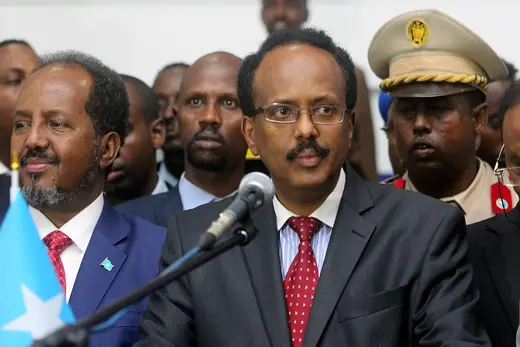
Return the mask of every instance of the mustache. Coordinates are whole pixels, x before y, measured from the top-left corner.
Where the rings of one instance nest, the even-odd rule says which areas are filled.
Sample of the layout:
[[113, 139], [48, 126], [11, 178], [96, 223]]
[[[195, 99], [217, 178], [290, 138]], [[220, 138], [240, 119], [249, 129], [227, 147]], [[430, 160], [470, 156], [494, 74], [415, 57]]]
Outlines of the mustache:
[[38, 159], [43, 160], [49, 163], [50, 164], [59, 164], [59, 158], [56, 156], [51, 155], [47, 154], [43, 151], [35, 148], [31, 148], [24, 154], [20, 161], [20, 165], [22, 168], [26, 166], [29, 159]]
[[205, 129], [202, 129], [193, 136], [192, 142], [198, 141], [201, 140], [208, 140], [222, 143], [223, 144], [225, 143], [224, 139], [216, 130], [212, 130], [204, 128]]
[[310, 139], [299, 142], [296, 147], [287, 152], [285, 156], [288, 161], [294, 161], [302, 151], [310, 149], [315, 151], [318, 156], [323, 158], [327, 156], [330, 152], [329, 148], [325, 146], [320, 146], [315, 139]]

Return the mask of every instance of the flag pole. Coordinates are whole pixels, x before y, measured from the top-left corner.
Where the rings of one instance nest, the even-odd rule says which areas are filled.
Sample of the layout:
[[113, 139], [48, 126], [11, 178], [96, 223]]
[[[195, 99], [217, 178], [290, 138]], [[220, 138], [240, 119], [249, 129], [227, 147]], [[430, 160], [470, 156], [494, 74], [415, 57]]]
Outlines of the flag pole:
[[11, 179], [10, 196], [10, 200], [11, 204], [14, 203], [15, 198], [17, 193], [19, 189], [19, 165], [18, 156], [16, 152], [13, 152], [12, 156], [11, 169]]

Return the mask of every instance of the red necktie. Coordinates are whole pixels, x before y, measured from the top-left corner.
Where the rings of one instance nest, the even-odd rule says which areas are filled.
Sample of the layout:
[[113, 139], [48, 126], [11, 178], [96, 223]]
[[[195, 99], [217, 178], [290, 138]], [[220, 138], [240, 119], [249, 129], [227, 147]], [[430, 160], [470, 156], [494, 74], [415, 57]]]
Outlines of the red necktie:
[[321, 227], [321, 222], [315, 218], [309, 217], [290, 217], [287, 224], [298, 234], [300, 241], [297, 254], [292, 263], [287, 273], [284, 281], [285, 299], [288, 312], [289, 324], [293, 347], [298, 347], [302, 346], [305, 330], [307, 323], [319, 276], [315, 256], [311, 246], [311, 240], [314, 235]]
[[65, 273], [62, 261], [60, 256], [63, 250], [67, 248], [72, 242], [70, 238], [62, 232], [58, 230], [56, 230], [45, 236], [43, 240], [48, 250], [48, 254], [59, 281], [64, 293], [66, 293], [66, 282]]

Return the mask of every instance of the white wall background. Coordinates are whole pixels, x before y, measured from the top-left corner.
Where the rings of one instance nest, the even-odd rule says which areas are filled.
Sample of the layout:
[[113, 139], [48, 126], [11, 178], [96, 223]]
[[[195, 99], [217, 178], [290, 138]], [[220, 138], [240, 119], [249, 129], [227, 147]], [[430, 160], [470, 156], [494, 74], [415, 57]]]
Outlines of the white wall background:
[[[222, 50], [243, 56], [255, 50], [266, 36], [260, 17], [260, 0], [0, 0], [0, 40], [8, 38], [22, 38], [28, 40], [40, 54], [65, 49], [77, 49], [94, 55], [121, 73], [132, 74], [151, 84], [157, 71], [165, 64], [176, 61], [192, 62], [200, 56], [213, 51]], [[377, 160], [379, 172], [384, 173], [391, 171], [387, 153], [386, 140], [380, 129], [382, 125], [377, 106], [378, 86], [379, 80], [370, 70], [366, 56], [371, 37], [385, 21], [403, 12], [434, 7], [451, 15], [464, 23], [478, 34], [494, 48], [500, 56], [520, 67], [520, 47], [516, 28], [520, 18], [520, 0], [438, 0], [427, 2], [407, 0], [309, 0], [310, 18], [307, 25], [319, 27], [327, 31], [338, 43], [350, 52], [356, 64], [364, 70], [372, 93], [372, 109], [377, 145]]]

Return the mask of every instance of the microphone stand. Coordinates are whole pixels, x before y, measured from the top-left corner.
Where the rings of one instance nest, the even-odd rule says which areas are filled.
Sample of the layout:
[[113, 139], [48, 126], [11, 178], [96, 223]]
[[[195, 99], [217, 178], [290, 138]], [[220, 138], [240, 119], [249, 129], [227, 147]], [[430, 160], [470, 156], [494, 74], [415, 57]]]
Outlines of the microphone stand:
[[169, 272], [161, 274], [153, 280], [133, 291], [119, 300], [104, 307], [90, 316], [80, 321], [75, 325], [67, 325], [61, 328], [44, 338], [33, 343], [31, 347], [88, 347], [88, 332], [90, 328], [110, 318], [118, 312], [131, 304], [141, 300], [157, 290], [161, 289], [170, 283], [182, 277], [192, 270], [201, 266], [207, 262], [233, 248], [238, 245], [242, 246], [247, 244], [256, 236], [257, 231], [253, 226], [249, 225], [244, 226], [238, 225], [235, 229], [233, 236], [228, 239], [218, 243], [212, 248], [207, 251], [199, 253]]

